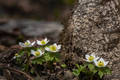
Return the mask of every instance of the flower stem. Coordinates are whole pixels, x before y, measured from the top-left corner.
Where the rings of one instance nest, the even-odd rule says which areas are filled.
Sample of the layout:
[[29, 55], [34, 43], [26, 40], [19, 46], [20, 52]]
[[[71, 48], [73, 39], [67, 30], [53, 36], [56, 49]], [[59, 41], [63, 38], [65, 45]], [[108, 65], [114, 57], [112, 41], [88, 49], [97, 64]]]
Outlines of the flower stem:
[[[39, 77], [40, 79], [40, 75], [38, 73], [32, 65], [30, 59], [29, 48], [26, 48], [27, 58], [27, 66], [30, 66], [34, 71], [38, 78]], [[28, 69], [27, 68], [27, 70], [28, 70]]]

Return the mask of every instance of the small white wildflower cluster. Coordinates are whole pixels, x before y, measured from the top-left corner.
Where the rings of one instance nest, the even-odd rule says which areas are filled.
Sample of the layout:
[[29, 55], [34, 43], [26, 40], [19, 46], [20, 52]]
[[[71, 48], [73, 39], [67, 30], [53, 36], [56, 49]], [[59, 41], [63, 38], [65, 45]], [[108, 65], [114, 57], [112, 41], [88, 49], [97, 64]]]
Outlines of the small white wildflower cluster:
[[13, 58], [14, 59], [18, 58], [16, 57], [21, 57], [17, 52]]
[[49, 40], [46, 38], [40, 41], [38, 39], [37, 41], [31, 42], [28, 40], [25, 42], [24, 43], [22, 42], [19, 43], [20, 46], [25, 48], [28, 47], [32, 47], [36, 44], [35, 43], [40, 46], [44, 46], [45, 48], [45, 50], [38, 49], [35, 51], [36, 50], [31, 50], [31, 54], [35, 56], [35, 57], [39, 57], [43, 55], [45, 52], [45, 51], [52, 52], [59, 52], [60, 48], [61, 50], [61, 45], [58, 45], [55, 43], [52, 45], [46, 47], [47, 43], [48, 45]]
[[95, 53], [90, 54], [92, 55], [87, 55], [89, 54], [85, 55], [85, 57], [87, 62], [94, 62], [94, 64], [98, 67], [106, 67], [106, 65], [107, 65], [109, 61], [106, 61], [102, 58], [100, 58], [95, 55]]
[[27, 41], [23, 43], [24, 42], [19, 42], [19, 45], [22, 47], [30, 47], [34, 46], [35, 42], [34, 40], [34, 42], [30, 42], [28, 39]]

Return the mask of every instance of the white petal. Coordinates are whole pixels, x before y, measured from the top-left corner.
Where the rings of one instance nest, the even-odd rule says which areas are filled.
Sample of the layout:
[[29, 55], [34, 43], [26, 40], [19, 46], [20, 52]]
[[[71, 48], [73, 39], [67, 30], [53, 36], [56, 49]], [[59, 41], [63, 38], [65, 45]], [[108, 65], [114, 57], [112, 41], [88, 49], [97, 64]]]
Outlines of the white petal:
[[93, 56], [95, 59], [95, 53], [92, 53], [91, 56]]
[[45, 52], [42, 51], [41, 55], [43, 55]]
[[24, 43], [20, 42], [19, 41], [19, 45], [22, 47], [25, 47]]
[[97, 67], [98, 65], [98, 61], [94, 60], [94, 63]]
[[102, 59], [101, 57], [99, 61], [105, 62], [103, 58]]
[[16, 59], [16, 56], [14, 56], [13, 59]]
[[41, 53], [43, 52], [39, 49], [36, 51], [39, 51]]
[[53, 52], [58, 52], [58, 50], [54, 51], [50, 51]]
[[40, 43], [42, 42], [37, 40], [37, 44], [39, 45], [43, 45]]
[[100, 57], [96, 57], [95, 60], [98, 60], [99, 58]]
[[89, 57], [89, 55], [86, 54], [85, 57], [87, 60]]
[[47, 42], [47, 38], [45, 38], [44, 41]]
[[18, 45], [23, 46], [23, 43], [21, 42], [18, 43], [20, 44]]
[[40, 42], [39, 40], [36, 41], [38, 45]]
[[50, 41], [49, 40], [45, 42], [47, 43], [46, 44]]
[[35, 51], [33, 50], [31, 50], [31, 54], [34, 55], [35, 55]]
[[40, 52], [40, 56], [41, 55], [45, 53], [39, 49], [37, 50]]
[[45, 47], [45, 50], [49, 51], [51, 50], [47, 47]]
[[26, 46], [27, 47], [32, 47], [31, 43], [30, 45]]
[[57, 44], [56, 43], [52, 44], [57, 47]]
[[58, 44], [57, 49], [61, 49], [61, 45], [59, 45]]
[[109, 62], [110, 61], [106, 61], [104, 65], [106, 66]]
[[30, 44], [31, 43], [28, 39], [26, 42], [28, 42]]
[[46, 37], [45, 39], [46, 45], [49, 41]]
[[35, 41], [31, 43], [32, 47], [35, 43]]

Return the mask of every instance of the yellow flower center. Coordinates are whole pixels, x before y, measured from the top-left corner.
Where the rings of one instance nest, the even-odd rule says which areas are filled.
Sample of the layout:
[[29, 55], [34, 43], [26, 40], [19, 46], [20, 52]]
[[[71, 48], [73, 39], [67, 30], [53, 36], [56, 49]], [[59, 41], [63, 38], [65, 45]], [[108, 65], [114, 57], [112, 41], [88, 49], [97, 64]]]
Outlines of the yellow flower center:
[[27, 46], [31, 44], [29, 42], [25, 42], [26, 47]]
[[50, 50], [52, 51], [56, 51], [57, 50], [56, 46], [52, 45], [51, 47], [50, 45]]
[[41, 44], [45, 45], [43, 44], [45, 44], [47, 43], [43, 40], [42, 39]]
[[102, 67], [103, 65], [104, 67], [104, 62], [100, 61], [98, 62], [98, 66]]
[[39, 56], [40, 54], [39, 50], [38, 52], [37, 50], [35, 53], [35, 56]]
[[17, 57], [18, 55], [16, 52], [15, 56]]
[[92, 57], [91, 55], [88, 59], [89, 61], [93, 61], [94, 59], [93, 55]]

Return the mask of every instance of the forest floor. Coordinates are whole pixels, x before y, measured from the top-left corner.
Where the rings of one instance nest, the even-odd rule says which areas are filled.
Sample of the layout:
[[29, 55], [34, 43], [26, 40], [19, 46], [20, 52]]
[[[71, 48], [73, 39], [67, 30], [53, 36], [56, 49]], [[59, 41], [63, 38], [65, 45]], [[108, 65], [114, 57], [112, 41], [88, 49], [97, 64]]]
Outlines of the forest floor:
[[[55, 22], [38, 21], [28, 20], [8, 20], [10, 21], [5, 21], [0, 24], [0, 66], [7, 67], [9, 64], [9, 67], [11, 67], [16, 70], [19, 69], [18, 65], [14, 64], [14, 62], [13, 58], [16, 52], [20, 49], [21, 49], [18, 43], [27, 40], [32, 40], [30, 41], [36, 40], [40, 40], [46, 37], [49, 39], [50, 39], [51, 43], [58, 42], [59, 38], [59, 34], [60, 34], [63, 28], [63, 25], [59, 24], [61, 23]], [[37, 76], [33, 75], [31, 75], [31, 76], [35, 78], [35, 80], [57, 80], [61, 80], [61, 79], [63, 75], [67, 78], [67, 77], [71, 77], [72, 73], [69, 71], [61, 68], [60, 64], [58, 63], [51, 65], [55, 68], [51, 70], [49, 67], [45, 67], [46, 65], [47, 64], [41, 65], [40, 66], [39, 71], [41, 76], [40, 79], [39, 78], [37, 79]], [[7, 75], [6, 76], [3, 74], [4, 70], [2, 69], [0, 69], [0, 80], [6, 80], [7, 76], [9, 76], [10, 79], [16, 80], [28, 80], [23, 77], [23, 79], [22, 78], [21, 76], [12, 75], [11, 71], [8, 70], [9, 73], [10, 71], [10, 75]], [[29, 76], [30, 74], [28, 72]], [[20, 79], [18, 78], [21, 77]]]

